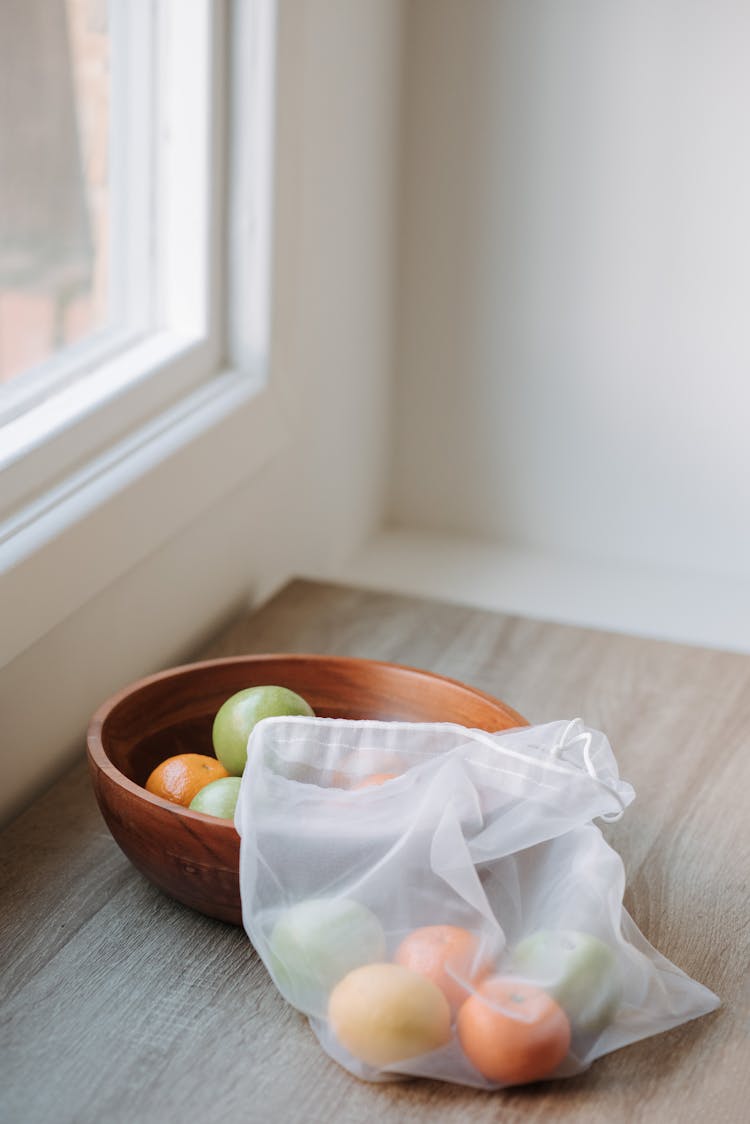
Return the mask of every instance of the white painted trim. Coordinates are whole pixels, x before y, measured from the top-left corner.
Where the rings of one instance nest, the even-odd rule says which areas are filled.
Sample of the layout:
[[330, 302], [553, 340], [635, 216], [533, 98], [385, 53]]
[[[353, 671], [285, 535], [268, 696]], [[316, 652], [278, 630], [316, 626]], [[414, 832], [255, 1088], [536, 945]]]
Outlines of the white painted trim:
[[[261, 468], [289, 440], [280, 405], [282, 387], [278, 372], [271, 387], [269, 334], [272, 123], [274, 67], [264, 54], [275, 49], [275, 0], [256, 0], [234, 29], [238, 86], [228, 90], [226, 0], [166, 0], [159, 10], [175, 31], [168, 37], [161, 22], [156, 30], [165, 44], [180, 43], [167, 61], [168, 75], [161, 83], [173, 100], [157, 114], [170, 133], [157, 154], [156, 183], [165, 212], [176, 195], [185, 203], [161, 230], [155, 245], [161, 289], [160, 319], [168, 325], [108, 358], [0, 431], [0, 600], [5, 608], [0, 626], [0, 668], [186, 526], [243, 480]], [[244, 270], [231, 275], [227, 294], [223, 201], [227, 106], [241, 97], [253, 98], [252, 130], [244, 118], [235, 123], [232, 136], [233, 157], [244, 170], [244, 188], [252, 188], [251, 223], [241, 239]], [[238, 328], [234, 335], [239, 355], [223, 359], [226, 305], [231, 305]], [[194, 96], [193, 114], [175, 101], [175, 91], [187, 84]], [[248, 304], [259, 301], [252, 317], [247, 316]]]
[[[0, 395], [0, 472], [2, 476], [1, 517], [101, 450], [198, 385], [211, 379], [225, 361], [223, 311], [226, 301], [223, 213], [226, 114], [229, 99], [226, 51], [226, 0], [166, 0], [158, 5], [137, 5], [120, 13], [125, 49], [117, 88], [136, 83], [133, 112], [116, 112], [125, 133], [116, 188], [125, 188], [114, 195], [113, 223], [125, 224], [133, 240], [125, 244], [118, 229], [113, 242], [124, 251], [122, 292], [116, 297], [126, 320], [85, 347], [62, 354], [59, 365], [52, 361]], [[149, 74], [154, 37], [157, 62], [153, 93], [147, 80], [138, 89], [134, 39], [143, 41], [145, 71]], [[144, 114], [152, 125], [151, 152], [143, 152]]]
[[155, 0], [138, 3], [113, 2], [108, 5], [110, 36], [110, 121], [108, 150], [109, 172], [109, 324], [114, 327], [123, 326], [129, 331], [143, 333], [156, 325], [155, 306], [154, 249], [157, 224], [154, 184], [157, 145], [154, 130], [160, 124], [156, 94], [160, 89], [157, 54], [157, 10]]
[[153, 334], [126, 348], [90, 373], [77, 379], [59, 393], [20, 415], [1, 429], [0, 470], [2, 477], [1, 518], [54, 482], [66, 468], [101, 450], [181, 394], [188, 392], [205, 378], [206, 350], [202, 343], [165, 332]]
[[651, 570], [583, 558], [577, 559], [407, 528], [381, 531], [338, 571], [323, 576], [370, 588], [436, 598], [460, 604], [556, 622], [726, 650], [750, 652], [750, 582], [697, 573]]
[[227, 310], [227, 342], [232, 364], [249, 373], [256, 373], [269, 351], [272, 283], [272, 235], [274, 220], [274, 156], [275, 152], [277, 8], [276, 0], [255, 0], [253, 4], [235, 3], [231, 5], [229, 60], [232, 74], [232, 99], [229, 117], [229, 148], [227, 205], [232, 236], [227, 247], [227, 269], [229, 292], [243, 294], [243, 299], [229, 302]]
[[228, 72], [226, 56], [226, 5], [224, 0], [164, 0], [157, 7], [157, 48], [158, 52], [157, 109], [158, 130], [155, 158], [156, 217], [155, 242], [157, 323], [181, 335], [196, 335], [213, 343], [213, 361], [218, 362], [222, 331], [212, 293], [224, 289], [224, 255], [215, 252], [222, 235], [222, 209], [225, 185], [224, 167]]
[[0, 526], [0, 586], [4, 608], [0, 636], [0, 668], [7, 663], [189, 523], [223, 495], [259, 469], [288, 442], [288, 430], [271, 389], [256, 390], [244, 375], [228, 371], [169, 409], [62, 481], [56, 488]]

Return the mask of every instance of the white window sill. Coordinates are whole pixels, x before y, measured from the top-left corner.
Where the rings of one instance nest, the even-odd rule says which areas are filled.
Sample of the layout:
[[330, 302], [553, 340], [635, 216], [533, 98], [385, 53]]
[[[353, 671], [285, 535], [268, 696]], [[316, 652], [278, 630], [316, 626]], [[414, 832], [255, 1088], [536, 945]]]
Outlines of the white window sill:
[[182, 529], [241, 481], [262, 467], [287, 441], [287, 429], [277, 399], [270, 387], [261, 389], [245, 375], [230, 371], [222, 374], [161, 413], [0, 523], [0, 601], [5, 606], [0, 634], [0, 667], [4, 666], [70, 614]]
[[357, 586], [430, 597], [499, 612], [676, 642], [745, 653], [750, 652], [750, 617], [739, 608], [750, 603], [750, 581], [709, 574], [656, 571], [593, 560], [575, 559], [416, 529], [383, 529], [336, 573], [325, 575]]

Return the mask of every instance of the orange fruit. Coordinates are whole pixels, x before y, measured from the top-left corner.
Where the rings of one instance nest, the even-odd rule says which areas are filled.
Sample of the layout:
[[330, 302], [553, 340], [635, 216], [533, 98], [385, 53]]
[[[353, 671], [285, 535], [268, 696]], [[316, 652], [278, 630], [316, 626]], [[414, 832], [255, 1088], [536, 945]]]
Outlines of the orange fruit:
[[396, 777], [394, 773], [383, 772], [373, 774], [367, 777], [353, 786], [353, 790], [357, 790], [369, 787], [378, 786]]
[[395, 962], [432, 980], [443, 992], [454, 1010], [465, 1000], [470, 989], [475, 986], [488, 970], [488, 962], [482, 961], [476, 963], [479, 944], [477, 936], [464, 928], [447, 924], [417, 928], [401, 942], [394, 956]]
[[215, 757], [200, 754], [184, 753], [169, 758], [159, 764], [152, 772], [146, 782], [145, 788], [151, 793], [174, 803], [187, 806], [201, 789], [212, 781], [229, 776], [228, 771]]
[[389, 963], [374, 963], [354, 969], [336, 985], [329, 998], [328, 1013], [330, 1025], [339, 1042], [355, 1057], [374, 1067], [380, 1068], [433, 1051], [447, 1044], [450, 1039], [450, 1009], [444, 995], [431, 981], [398, 965]]
[[481, 984], [479, 988], [460, 1008], [457, 1021], [458, 1038], [465, 1053], [477, 1070], [490, 1080], [506, 1085], [511, 1085], [533, 1082], [551, 1074], [567, 1054], [570, 1042], [570, 1024], [561, 1007], [541, 989], [508, 977], [494, 977]]

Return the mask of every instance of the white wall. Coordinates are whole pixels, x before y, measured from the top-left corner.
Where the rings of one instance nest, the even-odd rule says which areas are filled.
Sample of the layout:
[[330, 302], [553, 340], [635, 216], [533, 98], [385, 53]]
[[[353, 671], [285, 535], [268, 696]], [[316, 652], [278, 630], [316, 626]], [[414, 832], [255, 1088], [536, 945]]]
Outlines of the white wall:
[[585, 558], [730, 576], [750, 574], [750, 65], [750, 5], [743, 0], [410, 0], [406, 27], [399, 345], [389, 518], [393, 523]]
[[[133, 679], [182, 658], [238, 604], [262, 599], [293, 574], [330, 569], [382, 520], [392, 344], [392, 318], [401, 18], [401, 0], [285, 0], [280, 4], [273, 375], [285, 418], [286, 438], [279, 453], [232, 494], [201, 513], [174, 538], [88, 602], [0, 670], [1, 758], [5, 781], [0, 798], [0, 819], [9, 817], [81, 749], [89, 715], [111, 693]], [[210, 458], [204, 450], [192, 468], [210, 472]]]

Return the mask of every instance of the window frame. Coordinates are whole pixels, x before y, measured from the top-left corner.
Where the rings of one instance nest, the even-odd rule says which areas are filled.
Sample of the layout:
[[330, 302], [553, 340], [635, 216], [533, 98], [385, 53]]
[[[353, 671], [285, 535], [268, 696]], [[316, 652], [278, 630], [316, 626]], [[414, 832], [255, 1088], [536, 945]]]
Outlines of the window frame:
[[[117, 196], [134, 214], [112, 214], [115, 249], [125, 251], [126, 295], [119, 296], [120, 305], [145, 288], [140, 304], [150, 300], [157, 329], [98, 331], [93, 338], [47, 362], [41, 376], [9, 384], [9, 414], [0, 432], [1, 515], [113, 441], [197, 384], [218, 366], [222, 348], [219, 310], [222, 300], [221, 210], [224, 190], [223, 162], [225, 153], [227, 3], [223, 0], [190, 0], [180, 5], [178, 0], [149, 0], [148, 4], [114, 5], [114, 30], [121, 35], [125, 57], [118, 85], [134, 92], [135, 113], [122, 113], [123, 89], [113, 91], [114, 117], [121, 120], [126, 135], [117, 149], [127, 151], [119, 171], [123, 182]], [[148, 139], [132, 135], [151, 112], [157, 124]], [[147, 205], [140, 179], [149, 179], [154, 197], [151, 217], [142, 213]], [[136, 60], [139, 44], [148, 58], [142, 72], [148, 77], [139, 87]], [[127, 247], [120, 231], [132, 221], [137, 230]], [[152, 245], [144, 244], [143, 226], [152, 224]], [[179, 21], [179, 35], [169, 35]]]
[[[275, 84], [276, 0], [161, 0], [162, 19], [179, 19], [182, 36], [188, 9], [192, 14], [193, 45], [199, 46], [209, 92], [198, 128], [184, 102], [176, 108], [187, 126], [169, 151], [160, 153], [159, 189], [171, 205], [176, 186], [197, 162], [202, 171], [168, 221], [159, 251], [162, 256], [157, 275], [165, 280], [158, 298], [166, 327], [137, 339], [50, 398], [0, 430], [0, 598], [7, 606], [32, 597], [30, 609], [8, 613], [0, 634], [0, 668], [97, 592], [141, 560], [272, 456], [286, 439], [287, 429], [275, 379], [270, 379], [271, 249]], [[176, 96], [186, 80], [188, 50], [172, 56], [171, 91]], [[181, 283], [198, 256], [201, 266], [188, 286]], [[194, 240], [182, 237], [186, 228], [194, 230]], [[227, 192], [226, 168], [233, 182]]]

